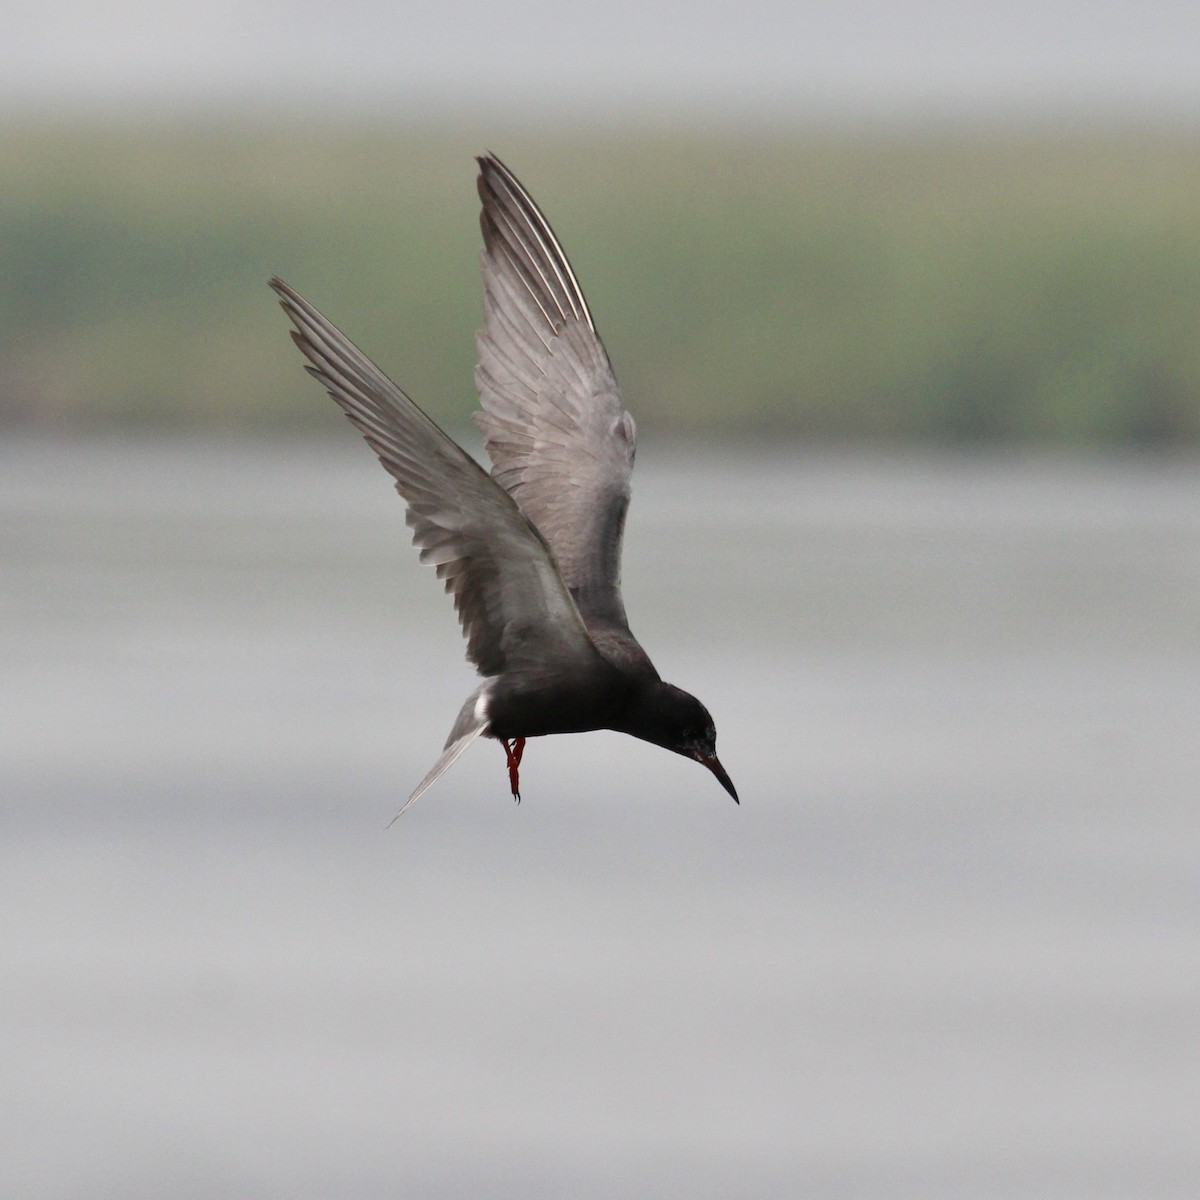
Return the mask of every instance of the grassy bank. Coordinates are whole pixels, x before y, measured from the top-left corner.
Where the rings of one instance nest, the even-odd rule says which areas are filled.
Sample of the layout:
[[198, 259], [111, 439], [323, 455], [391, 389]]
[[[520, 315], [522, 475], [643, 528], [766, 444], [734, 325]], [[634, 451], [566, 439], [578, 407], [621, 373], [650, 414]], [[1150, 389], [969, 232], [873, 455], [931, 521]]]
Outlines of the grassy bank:
[[[744, 430], [755, 436], [981, 439], [1068, 444], [1200, 442], [1200, 139], [1143, 136], [651, 137], [640, 140], [556, 134], [494, 144], [543, 205], [569, 249], [638, 420], [664, 429]], [[72, 426], [113, 422], [249, 426], [278, 421], [296, 427], [332, 419], [291, 348], [264, 280], [278, 272], [323, 309], [420, 401], [453, 426], [472, 404], [473, 331], [479, 323], [478, 240], [471, 133], [317, 129], [159, 130], [9, 127], [0, 139], [0, 421]]]

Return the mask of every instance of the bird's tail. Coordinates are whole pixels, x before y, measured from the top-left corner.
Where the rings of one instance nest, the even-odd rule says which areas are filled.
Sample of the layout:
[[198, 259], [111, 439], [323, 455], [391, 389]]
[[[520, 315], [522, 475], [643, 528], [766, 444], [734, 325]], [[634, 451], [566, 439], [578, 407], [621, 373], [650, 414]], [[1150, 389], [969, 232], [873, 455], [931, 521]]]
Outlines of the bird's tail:
[[492, 681], [488, 679], [465, 702], [449, 735], [442, 754], [389, 823], [389, 827], [451, 766], [475, 739], [487, 729], [489, 718], [487, 711], [487, 689]]

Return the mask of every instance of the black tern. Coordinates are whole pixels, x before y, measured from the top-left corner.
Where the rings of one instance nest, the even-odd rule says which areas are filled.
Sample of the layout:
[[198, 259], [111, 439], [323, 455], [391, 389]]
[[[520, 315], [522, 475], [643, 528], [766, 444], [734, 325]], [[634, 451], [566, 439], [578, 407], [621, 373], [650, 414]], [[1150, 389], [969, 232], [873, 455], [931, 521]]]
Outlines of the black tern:
[[475, 380], [483, 411], [474, 415], [493, 467], [490, 475], [315, 308], [277, 277], [270, 283], [295, 327], [291, 335], [317, 378], [376, 453], [407, 505], [407, 519], [422, 562], [432, 564], [454, 602], [467, 644], [467, 656], [484, 678], [462, 707], [441, 755], [399, 812], [419, 798], [480, 734], [499, 741], [505, 749], [512, 796], [519, 801], [519, 766], [528, 737], [606, 729], [626, 733], [695, 760], [707, 768], [737, 802], [737, 790], [716, 756], [714, 721], [700, 700], [663, 680], [628, 627], [620, 589], [620, 557], [635, 451], [635, 426], [621, 399], [613, 370], [575, 275], [553, 231], [523, 186], [503, 163], [489, 155], [479, 158], [485, 321], [478, 336]]

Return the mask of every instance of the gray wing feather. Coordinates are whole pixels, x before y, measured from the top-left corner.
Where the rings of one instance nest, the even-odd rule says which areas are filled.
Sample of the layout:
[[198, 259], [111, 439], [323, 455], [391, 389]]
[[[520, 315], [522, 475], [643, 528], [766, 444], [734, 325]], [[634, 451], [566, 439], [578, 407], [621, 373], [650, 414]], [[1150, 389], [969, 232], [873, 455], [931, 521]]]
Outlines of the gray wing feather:
[[567, 586], [584, 616], [626, 622], [620, 594], [620, 555], [635, 448], [635, 423], [624, 409], [612, 369], [575, 276], [552, 230], [519, 182], [500, 161], [490, 156], [479, 159], [484, 243], [485, 324], [477, 339], [476, 382], [483, 410], [474, 418], [485, 439], [495, 478], [549, 543]]
[[321, 382], [375, 452], [407, 504], [407, 519], [423, 562], [432, 563], [453, 599], [468, 644], [467, 655], [483, 676], [556, 673], [593, 660], [596, 653], [546, 542], [506, 492], [405, 394], [323, 316], [281, 280], [270, 281], [295, 328], [291, 336], [310, 363], [307, 370]]

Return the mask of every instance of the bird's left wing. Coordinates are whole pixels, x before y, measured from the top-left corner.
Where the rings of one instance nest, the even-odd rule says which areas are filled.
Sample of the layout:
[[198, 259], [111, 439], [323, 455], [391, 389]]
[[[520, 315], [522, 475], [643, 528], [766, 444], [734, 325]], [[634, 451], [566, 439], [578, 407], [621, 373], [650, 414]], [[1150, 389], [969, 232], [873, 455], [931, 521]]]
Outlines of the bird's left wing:
[[546, 543], [510, 496], [400, 389], [317, 310], [277, 277], [270, 283], [295, 327], [291, 336], [310, 364], [306, 369], [321, 382], [375, 452], [407, 504], [407, 519], [423, 562], [432, 563], [453, 599], [468, 646], [468, 656], [484, 676], [567, 670], [597, 655]]

